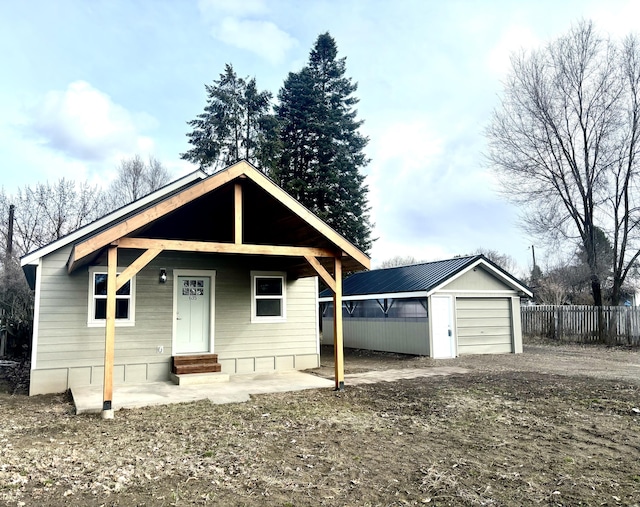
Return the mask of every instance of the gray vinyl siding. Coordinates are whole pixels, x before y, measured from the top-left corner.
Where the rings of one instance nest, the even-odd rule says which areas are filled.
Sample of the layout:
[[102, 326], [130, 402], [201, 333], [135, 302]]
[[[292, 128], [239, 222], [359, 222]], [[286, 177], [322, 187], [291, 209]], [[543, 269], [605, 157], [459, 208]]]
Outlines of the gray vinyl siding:
[[[169, 253], [164, 252], [136, 275], [135, 302], [135, 326], [116, 326], [114, 383], [167, 380], [172, 353], [173, 325], [173, 269], [215, 270], [214, 350], [227, 373], [309, 368], [318, 366], [316, 278], [287, 279], [287, 320], [280, 323], [251, 323], [251, 270], [280, 271], [277, 260], [271, 258]], [[40, 301], [35, 353], [35, 367], [31, 376], [31, 394], [62, 391], [74, 385], [102, 384], [105, 328], [88, 326], [89, 284], [88, 266], [68, 276], [66, 266], [71, 247], [66, 247], [46, 256], [37, 275], [40, 279]], [[119, 266], [128, 266], [136, 256], [133, 252], [119, 251]], [[168, 282], [162, 285], [158, 279], [160, 267], [167, 270]]]
[[458, 298], [456, 302], [458, 346], [458, 355], [471, 354], [502, 353], [513, 352], [511, 298]]
[[464, 273], [444, 286], [439, 290], [454, 291], [468, 291], [472, 290], [477, 291], [502, 290], [511, 292], [514, 290], [497, 278], [481, 266], [478, 267]]

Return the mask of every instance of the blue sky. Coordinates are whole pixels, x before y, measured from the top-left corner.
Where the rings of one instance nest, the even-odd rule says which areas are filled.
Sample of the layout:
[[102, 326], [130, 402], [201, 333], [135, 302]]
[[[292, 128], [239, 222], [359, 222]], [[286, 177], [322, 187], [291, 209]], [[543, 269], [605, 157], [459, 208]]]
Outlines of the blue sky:
[[[366, 170], [376, 241], [372, 253], [373, 265], [396, 255], [432, 260], [468, 253], [482, 246], [508, 254], [517, 260], [523, 272], [529, 268], [532, 241], [517, 226], [517, 209], [498, 196], [494, 180], [481, 156], [485, 148], [483, 132], [499, 99], [511, 52], [538, 47], [567, 31], [580, 18], [592, 19], [603, 33], [620, 38], [638, 27], [640, 2], [609, 0], [414, 1], [338, 0], [224, 1], [220, 0], [76, 1], [0, 1], [0, 44], [3, 70], [0, 82], [0, 183], [9, 194], [20, 186], [67, 177], [108, 185], [120, 159], [137, 154], [155, 156], [177, 177], [196, 168], [178, 157], [188, 149], [186, 122], [201, 112], [205, 104], [204, 84], [213, 82], [230, 62], [241, 76], [255, 76], [260, 89], [267, 89], [276, 95], [288, 72], [301, 69], [318, 34], [329, 31], [336, 40], [340, 56], [347, 56], [347, 74], [358, 82], [359, 118], [365, 121], [361, 131], [371, 139], [365, 153], [372, 159]], [[536, 250], [538, 262], [547, 254], [540, 246]]]

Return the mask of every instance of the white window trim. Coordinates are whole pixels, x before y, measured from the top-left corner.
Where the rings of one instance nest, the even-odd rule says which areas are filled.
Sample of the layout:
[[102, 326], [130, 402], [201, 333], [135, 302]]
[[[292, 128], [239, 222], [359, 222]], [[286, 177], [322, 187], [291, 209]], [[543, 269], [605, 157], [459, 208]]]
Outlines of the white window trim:
[[[286, 297], [287, 287], [286, 272], [274, 272], [264, 271], [266, 272], [251, 271], [251, 323], [267, 323], [286, 322], [286, 315], [287, 299]], [[262, 296], [259, 298], [256, 295], [256, 278], [277, 278], [282, 280], [282, 296]], [[256, 315], [257, 311], [256, 299], [279, 299], [282, 301], [281, 307], [282, 309], [282, 316], [260, 316]]]
[[[94, 314], [95, 307], [94, 300], [94, 274], [107, 274], [107, 266], [94, 266], [89, 268], [88, 308], [88, 312], [87, 327], [106, 327], [106, 319], [95, 319]], [[130, 279], [129, 312], [129, 319], [116, 319], [115, 322], [116, 327], [131, 327], [135, 326], [135, 310], [136, 288], [136, 278], [135, 276]], [[125, 268], [117, 267], [117, 274], [120, 274]]]

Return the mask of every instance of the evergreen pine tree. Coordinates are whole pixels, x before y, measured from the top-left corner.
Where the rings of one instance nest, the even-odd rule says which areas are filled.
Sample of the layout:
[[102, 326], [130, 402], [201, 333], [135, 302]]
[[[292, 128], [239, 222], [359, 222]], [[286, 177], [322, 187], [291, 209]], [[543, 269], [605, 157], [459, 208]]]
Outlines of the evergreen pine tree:
[[231, 65], [227, 64], [224, 71], [212, 85], [205, 85], [207, 93], [207, 104], [203, 112], [193, 120], [186, 123], [194, 129], [187, 136], [192, 147], [180, 157], [198, 164], [201, 169], [212, 167], [216, 170], [234, 163], [243, 158], [260, 167], [262, 149], [260, 143], [264, 137], [261, 131], [266, 121], [270, 107], [271, 93], [266, 91], [258, 91], [255, 79], [239, 78]]
[[278, 96], [279, 102], [276, 112], [280, 127], [281, 152], [275, 173], [276, 180], [283, 188], [357, 246], [365, 251], [371, 248], [369, 209], [367, 198], [368, 190], [360, 171], [369, 161], [363, 152], [369, 140], [358, 132], [363, 121], [356, 120], [358, 99], [353, 95], [358, 85], [345, 76], [346, 58], [337, 58], [337, 45], [328, 32], [319, 36], [310, 54], [308, 65], [299, 72], [289, 74]]

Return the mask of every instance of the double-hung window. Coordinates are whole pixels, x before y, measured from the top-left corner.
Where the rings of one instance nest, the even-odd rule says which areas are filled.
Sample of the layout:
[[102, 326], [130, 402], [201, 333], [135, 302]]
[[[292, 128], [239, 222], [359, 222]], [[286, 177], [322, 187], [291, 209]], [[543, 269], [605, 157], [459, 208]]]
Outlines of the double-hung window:
[[[93, 267], [89, 269], [89, 296], [88, 325], [94, 327], [104, 326], [106, 322], [107, 292], [107, 280], [108, 276], [105, 267]], [[135, 307], [134, 303], [135, 285], [135, 277], [119, 288], [116, 293], [116, 326], [133, 326], [135, 323]]]
[[252, 314], [251, 318], [252, 322], [281, 322], [286, 320], [286, 278], [284, 273], [254, 273], [251, 274], [252, 284]]

